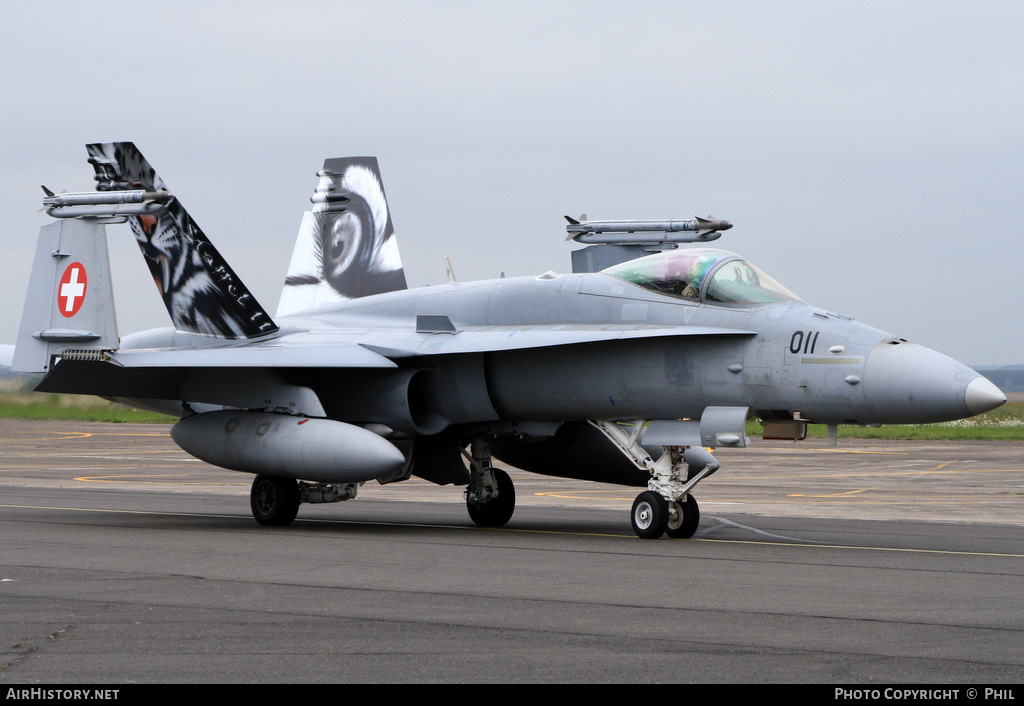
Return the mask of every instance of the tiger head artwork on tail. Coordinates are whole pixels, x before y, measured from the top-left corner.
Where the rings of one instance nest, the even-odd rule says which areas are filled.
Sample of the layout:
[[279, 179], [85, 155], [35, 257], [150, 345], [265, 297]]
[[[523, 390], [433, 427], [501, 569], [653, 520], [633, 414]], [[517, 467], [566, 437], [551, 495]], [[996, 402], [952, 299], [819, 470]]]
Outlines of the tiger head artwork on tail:
[[[171, 198], [165, 207], [149, 214], [131, 216], [127, 218], [176, 329], [184, 331], [234, 339], [257, 338], [277, 331], [278, 327], [237, 276], [176, 198]], [[141, 189], [153, 192], [167, 191], [165, 183], [131, 142], [88, 144], [89, 161], [95, 170], [96, 190], [101, 192]]]

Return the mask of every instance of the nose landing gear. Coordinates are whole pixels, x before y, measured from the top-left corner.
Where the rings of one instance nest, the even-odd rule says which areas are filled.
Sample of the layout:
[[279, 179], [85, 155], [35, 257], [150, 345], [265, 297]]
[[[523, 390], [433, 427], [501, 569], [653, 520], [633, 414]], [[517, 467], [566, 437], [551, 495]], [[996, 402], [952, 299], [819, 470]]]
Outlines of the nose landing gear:
[[685, 499], [670, 502], [657, 492], [649, 490], [638, 495], [633, 504], [631, 516], [632, 527], [637, 536], [644, 539], [656, 539], [666, 534], [671, 538], [689, 539], [694, 535], [699, 524], [700, 515], [698, 503], [692, 495], [687, 494]]
[[[627, 423], [599, 420], [590, 420], [617, 448], [639, 468], [648, 471], [651, 475], [647, 490], [636, 497], [631, 510], [631, 525], [637, 536], [644, 539], [656, 539], [665, 534], [672, 538], [691, 538], [697, 530], [700, 519], [699, 505], [691, 493], [694, 486], [719, 468], [718, 461], [703, 447], [723, 443], [746, 445], [742, 424], [747, 412], [746, 408], [709, 408], [700, 422], [680, 421], [657, 422], [658, 428], [646, 419]], [[640, 441], [650, 436], [649, 447], [660, 446], [663, 452], [656, 462]]]

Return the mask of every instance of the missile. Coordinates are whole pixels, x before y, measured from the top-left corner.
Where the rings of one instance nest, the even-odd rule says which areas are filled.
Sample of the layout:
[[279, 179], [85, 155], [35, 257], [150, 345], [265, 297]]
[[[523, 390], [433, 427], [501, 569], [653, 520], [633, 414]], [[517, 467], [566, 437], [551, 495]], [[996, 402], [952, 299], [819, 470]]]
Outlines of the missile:
[[99, 192], [79, 192], [56, 194], [43, 185], [44, 195], [42, 210], [52, 217], [63, 218], [98, 218], [142, 215], [159, 211], [173, 198], [173, 194], [165, 190], [157, 191], [134, 190]]
[[377, 479], [394, 473], [404, 467], [405, 459], [401, 451], [384, 438], [361, 427], [333, 420], [304, 418], [283, 414], [236, 410], [201, 413], [183, 419], [171, 429], [172, 439], [186, 452], [208, 463], [232, 470], [312, 481], [350, 483]]
[[341, 202], [349, 202], [351, 199], [350, 192], [346, 191], [340, 191], [336, 192], [317, 192], [312, 196], [310, 197], [310, 201], [315, 204], [319, 204]]
[[310, 200], [314, 205], [312, 211], [316, 213], [335, 211], [345, 211], [351, 199], [352, 192], [346, 189], [339, 188], [336, 178], [343, 177], [343, 173], [326, 170], [317, 171], [319, 181]]
[[[707, 219], [698, 217], [688, 220], [586, 220], [584, 216], [579, 220], [564, 216], [568, 222], [566, 229], [569, 234], [567, 238], [583, 243], [650, 243], [673, 242], [702, 242], [718, 239], [721, 235], [720, 231], [731, 229], [733, 225], [730, 221], [716, 219], [710, 215]], [[672, 234], [658, 237], [640, 234], [657, 233]], [[692, 235], [676, 235], [682, 233], [692, 233]]]

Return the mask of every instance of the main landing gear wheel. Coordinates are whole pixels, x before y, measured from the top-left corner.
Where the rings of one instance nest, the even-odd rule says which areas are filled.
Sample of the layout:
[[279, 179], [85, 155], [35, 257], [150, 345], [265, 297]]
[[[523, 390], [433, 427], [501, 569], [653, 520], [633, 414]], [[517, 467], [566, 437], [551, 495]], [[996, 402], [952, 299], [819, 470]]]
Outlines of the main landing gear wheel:
[[467, 499], [467, 508], [472, 521], [479, 526], [488, 527], [497, 527], [504, 526], [511, 518], [514, 512], [516, 499], [514, 484], [507, 473], [499, 469], [494, 469], [493, 473], [497, 488], [497, 497], [485, 503], [473, 502]]
[[686, 501], [673, 503], [675, 507], [675, 514], [669, 518], [666, 529], [667, 535], [672, 538], [690, 539], [694, 534], [699, 524], [700, 516], [699, 507], [694, 497], [688, 494]]
[[665, 533], [669, 519], [668, 502], [659, 494], [652, 491], [646, 491], [637, 496], [632, 508], [631, 520], [634, 531], [639, 538], [646, 539], [656, 539]]
[[250, 503], [253, 516], [259, 524], [266, 526], [288, 526], [293, 522], [297, 514], [300, 502], [298, 484], [294, 479], [273, 477], [258, 475], [254, 480], [251, 488]]

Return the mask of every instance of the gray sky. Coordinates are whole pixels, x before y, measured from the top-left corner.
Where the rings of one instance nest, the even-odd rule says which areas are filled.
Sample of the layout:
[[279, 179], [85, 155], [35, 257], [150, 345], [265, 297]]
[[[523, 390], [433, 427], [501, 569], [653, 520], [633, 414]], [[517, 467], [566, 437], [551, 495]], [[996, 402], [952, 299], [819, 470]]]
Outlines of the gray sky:
[[[736, 223], [715, 245], [744, 255], [813, 304], [927, 345], [972, 365], [1024, 363], [1024, 254], [1016, 208], [1024, 191], [1024, 4], [1015, 0], [967, 3], [937, 0], [869, 2], [508, 2], [56, 2], [8, 7], [0, 32], [4, 158], [0, 161], [3, 261], [0, 282], [0, 344], [15, 341], [38, 229], [42, 224], [40, 183], [56, 191], [92, 189], [85, 142], [133, 140], [265, 307], [275, 309], [297, 230], [325, 156], [378, 155], [410, 286], [445, 282], [444, 255], [451, 256], [459, 280], [568, 271], [571, 244], [565, 242], [563, 214], [608, 218], [687, 218], [712, 214]], [[121, 333], [170, 323], [126, 225], [109, 229]]]

